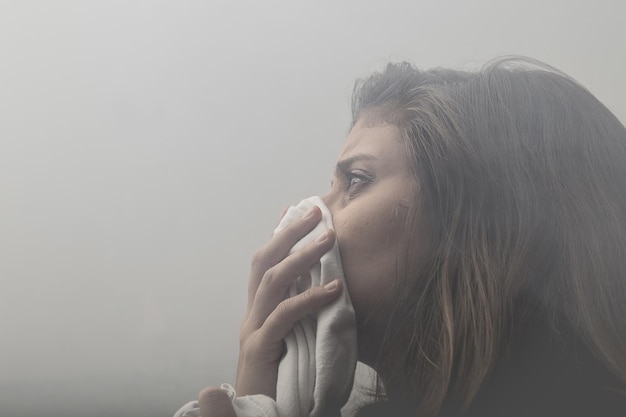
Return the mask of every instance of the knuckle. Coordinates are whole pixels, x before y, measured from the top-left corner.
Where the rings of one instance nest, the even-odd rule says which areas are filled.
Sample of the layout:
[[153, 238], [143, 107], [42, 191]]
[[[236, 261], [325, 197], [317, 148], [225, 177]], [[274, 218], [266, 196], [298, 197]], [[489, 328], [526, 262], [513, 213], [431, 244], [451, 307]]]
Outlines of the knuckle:
[[329, 299], [328, 292], [324, 290], [320, 287], [315, 287], [308, 290], [310, 292], [309, 301], [310, 305], [314, 308], [318, 308], [328, 303]]
[[277, 314], [282, 317], [285, 317], [290, 315], [294, 305], [294, 298], [290, 298], [280, 302], [276, 308], [276, 310]]
[[306, 233], [307, 229], [306, 230], [307, 225], [305, 220], [301, 219], [296, 219], [288, 224], [282, 231], [284, 237], [290, 240], [298, 240]]
[[273, 283], [277, 280], [277, 275], [278, 275], [275, 267], [268, 269], [263, 275], [261, 283], [261, 284], [265, 286], [271, 285]]
[[246, 332], [243, 329], [242, 332], [240, 334], [239, 340], [240, 348], [242, 348], [247, 344], [250, 337], [250, 335]]
[[302, 293], [302, 303], [306, 305], [310, 305], [315, 303], [316, 299], [314, 289], [310, 289]]
[[242, 335], [246, 332], [248, 324], [247, 324], [248, 322], [247, 317], [241, 321], [239, 329], [240, 329], [240, 334], [242, 334]]
[[247, 361], [255, 361], [258, 357], [260, 353], [267, 344], [267, 343], [261, 330], [255, 337], [251, 337], [244, 345], [240, 347], [240, 351], [243, 358]]
[[253, 331], [240, 335], [240, 349], [242, 352], [253, 351], [265, 343], [264, 341], [262, 327], [260, 329]]
[[266, 252], [266, 251], [265, 247], [262, 247], [254, 252], [254, 253], [251, 260], [251, 267], [254, 269], [260, 267], [265, 264]]
[[317, 288], [311, 288], [296, 296], [282, 301], [276, 308], [277, 314], [282, 317], [288, 317], [294, 314], [300, 314], [322, 304], [323, 300], [320, 297], [320, 293]]
[[297, 296], [282, 301], [276, 308], [278, 314], [283, 317], [287, 317], [294, 314], [298, 314], [305, 310], [309, 310], [311, 307], [315, 307], [319, 302], [317, 295], [318, 295], [314, 288], [307, 290]]
[[303, 262], [307, 262], [311, 264], [315, 262], [320, 260], [321, 257], [328, 249], [316, 242], [310, 242], [297, 253], [303, 258]]

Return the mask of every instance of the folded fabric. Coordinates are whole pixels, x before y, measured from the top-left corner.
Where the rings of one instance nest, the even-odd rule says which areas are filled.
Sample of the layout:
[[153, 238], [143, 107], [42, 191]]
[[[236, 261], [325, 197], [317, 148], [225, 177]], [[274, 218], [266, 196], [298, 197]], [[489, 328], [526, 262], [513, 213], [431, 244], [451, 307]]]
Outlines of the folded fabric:
[[[341, 295], [329, 305], [299, 321], [285, 339], [286, 351], [279, 365], [276, 401], [264, 395], [237, 396], [233, 388], [225, 383], [222, 387], [230, 395], [237, 417], [331, 417], [340, 415], [340, 409], [347, 401], [352, 387], [357, 357], [355, 316], [345, 282], [337, 242], [334, 247], [320, 258], [320, 262], [313, 266], [307, 276], [299, 277], [290, 290], [289, 296], [294, 296], [310, 287], [322, 285], [339, 278], [344, 286]], [[292, 221], [300, 217], [313, 207], [318, 206], [322, 213], [322, 221], [292, 248], [291, 252], [295, 252], [332, 227], [332, 216], [320, 197], [310, 197], [289, 209], [275, 230], [277, 234]], [[182, 407], [173, 417], [199, 417], [198, 403], [194, 401]]]

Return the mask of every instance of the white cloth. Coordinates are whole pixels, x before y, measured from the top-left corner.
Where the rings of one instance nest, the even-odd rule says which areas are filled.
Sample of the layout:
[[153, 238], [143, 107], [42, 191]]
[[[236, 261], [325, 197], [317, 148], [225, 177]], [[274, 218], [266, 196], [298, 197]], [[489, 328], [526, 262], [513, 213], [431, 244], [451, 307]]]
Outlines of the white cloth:
[[[237, 396], [233, 388], [227, 384], [221, 385], [229, 394], [238, 417], [326, 417], [339, 416], [341, 407], [347, 402], [352, 387], [357, 357], [355, 316], [345, 282], [337, 242], [334, 247], [321, 257], [320, 261], [310, 269], [310, 281], [305, 277], [300, 277], [290, 290], [290, 297], [312, 286], [323, 285], [337, 278], [342, 281], [343, 288], [340, 296], [330, 304], [319, 310], [316, 315], [310, 315], [299, 321], [285, 339], [286, 352], [279, 365], [276, 401], [264, 395]], [[299, 218], [315, 205], [322, 211], [322, 220], [315, 228], [292, 248], [291, 252], [296, 251], [332, 227], [332, 218], [328, 209], [320, 197], [311, 197], [289, 208], [274, 233], [277, 233], [293, 220]], [[182, 407], [173, 417], [199, 417], [198, 403], [194, 401]]]

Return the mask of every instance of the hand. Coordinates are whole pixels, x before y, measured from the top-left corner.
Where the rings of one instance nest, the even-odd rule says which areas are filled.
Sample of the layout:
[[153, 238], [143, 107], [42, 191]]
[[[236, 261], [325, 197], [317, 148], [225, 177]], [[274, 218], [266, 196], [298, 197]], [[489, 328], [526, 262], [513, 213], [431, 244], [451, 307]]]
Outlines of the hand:
[[199, 394], [199, 399], [200, 417], [236, 417], [236, 414], [232, 405], [232, 403], [227, 393], [223, 389], [215, 387], [209, 387], [202, 390]]
[[294, 297], [287, 298], [289, 288], [297, 277], [308, 272], [312, 265], [320, 260], [321, 256], [333, 247], [336, 235], [329, 229], [323, 238], [309, 244], [293, 254], [288, 255], [291, 248], [321, 221], [321, 210], [316, 206], [301, 218], [293, 221], [284, 229], [272, 237], [270, 241], [255, 254], [252, 262], [249, 282], [247, 311], [241, 329], [239, 361], [237, 375], [236, 390], [238, 395], [264, 394], [276, 399], [276, 390], [278, 367], [283, 351], [283, 340], [295, 323], [306, 315], [327, 304], [338, 296], [341, 290], [340, 282], [336, 280], [325, 287], [314, 287]]

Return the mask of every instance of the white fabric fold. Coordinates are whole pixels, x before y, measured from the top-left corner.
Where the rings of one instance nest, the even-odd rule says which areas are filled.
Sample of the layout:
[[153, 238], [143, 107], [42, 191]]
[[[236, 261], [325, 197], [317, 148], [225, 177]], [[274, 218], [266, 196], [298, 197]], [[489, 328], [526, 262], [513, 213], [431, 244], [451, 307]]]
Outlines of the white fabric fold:
[[[355, 316], [344, 278], [337, 241], [333, 248], [321, 257], [320, 262], [314, 265], [307, 276], [299, 277], [290, 290], [289, 296], [294, 296], [310, 287], [323, 285], [335, 279], [342, 280], [343, 289], [339, 297], [330, 304], [299, 321], [285, 339], [286, 351], [279, 365], [276, 401], [264, 395], [237, 396], [233, 388], [227, 384], [221, 385], [229, 394], [238, 417], [331, 417], [340, 415], [340, 409], [347, 401], [352, 387], [357, 357]], [[274, 233], [278, 233], [292, 221], [303, 216], [311, 207], [318, 206], [322, 213], [322, 221], [292, 248], [291, 253], [295, 252], [311, 242], [332, 226], [332, 215], [320, 197], [311, 197], [289, 208]], [[173, 417], [199, 417], [198, 403], [194, 401], [182, 407]]]

